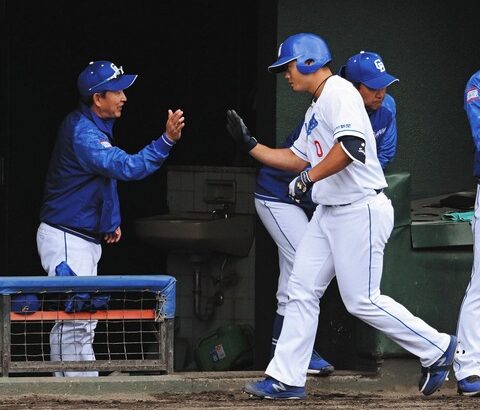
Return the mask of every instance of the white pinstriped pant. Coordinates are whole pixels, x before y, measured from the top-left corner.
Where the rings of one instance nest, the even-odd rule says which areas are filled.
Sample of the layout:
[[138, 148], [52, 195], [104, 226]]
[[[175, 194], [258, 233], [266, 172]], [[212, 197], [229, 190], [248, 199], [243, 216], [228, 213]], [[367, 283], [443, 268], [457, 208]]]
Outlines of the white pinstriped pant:
[[[98, 262], [101, 256], [101, 245], [93, 243], [45, 224], [41, 223], [37, 231], [37, 246], [43, 268], [51, 276], [56, 276], [55, 269], [62, 261], [66, 261], [73, 271], [79, 276], [96, 276]], [[96, 320], [86, 321], [71, 321], [59, 320], [53, 327], [50, 334], [50, 357], [52, 361], [83, 361], [96, 360], [93, 349], [94, 331], [97, 324]], [[56, 377], [93, 377], [98, 376], [98, 371], [86, 371], [84, 372], [55, 372]]]
[[382, 273], [384, 248], [393, 227], [393, 210], [390, 200], [381, 192], [379, 195], [367, 197], [348, 206], [330, 207], [319, 205], [309, 223], [295, 255], [294, 267], [288, 286], [288, 299], [282, 332], [278, 341], [274, 357], [264, 373], [284, 383], [294, 386], [304, 386], [317, 328], [320, 310], [319, 301], [331, 280], [336, 274], [340, 294], [347, 310], [353, 315], [385, 333], [390, 338], [411, 353], [419, 357], [423, 366], [427, 367], [431, 365], [444, 353], [450, 341], [449, 335], [440, 333], [420, 319], [412, 315], [406, 308], [389, 297], [381, 294], [379, 289]]
[[305, 231], [308, 224], [308, 219], [306, 214], [302, 208], [293, 204], [271, 201], [255, 198], [255, 205], [257, 213], [269, 234], [275, 242], [278, 248], [279, 268], [279, 275], [276, 295], [277, 299], [277, 313], [284, 317], [286, 304], [288, 299], [287, 290], [288, 283], [293, 267], [295, 252]]
[[474, 258], [470, 282], [467, 287], [464, 299], [461, 306], [457, 329], [458, 343], [458, 354], [456, 355], [453, 367], [455, 372], [456, 379], [461, 380], [469, 376], [474, 375], [480, 376], [480, 328], [479, 324], [480, 316], [480, 185], [478, 185], [475, 203], [475, 208], [474, 217], [472, 221], [472, 229], [474, 244], [473, 254]]

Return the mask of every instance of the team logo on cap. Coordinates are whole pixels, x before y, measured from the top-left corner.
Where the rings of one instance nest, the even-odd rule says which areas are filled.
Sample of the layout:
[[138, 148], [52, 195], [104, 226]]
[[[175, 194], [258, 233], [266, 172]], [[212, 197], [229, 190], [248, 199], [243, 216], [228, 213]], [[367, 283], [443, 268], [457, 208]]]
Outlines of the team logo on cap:
[[383, 61], [380, 59], [376, 59], [374, 62], [375, 66], [380, 72], [384, 72], [386, 70]]

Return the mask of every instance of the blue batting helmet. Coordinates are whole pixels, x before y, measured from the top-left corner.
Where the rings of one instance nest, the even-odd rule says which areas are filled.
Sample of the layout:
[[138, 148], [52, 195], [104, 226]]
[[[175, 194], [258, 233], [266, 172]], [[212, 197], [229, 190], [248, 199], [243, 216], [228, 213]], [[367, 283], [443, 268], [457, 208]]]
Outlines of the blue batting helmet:
[[313, 73], [331, 61], [331, 56], [327, 43], [320, 37], [311, 33], [299, 33], [289, 37], [279, 46], [278, 59], [268, 67], [269, 72], [278, 73], [283, 72], [286, 68], [286, 64], [294, 60], [297, 60], [297, 68], [300, 73], [305, 74]]

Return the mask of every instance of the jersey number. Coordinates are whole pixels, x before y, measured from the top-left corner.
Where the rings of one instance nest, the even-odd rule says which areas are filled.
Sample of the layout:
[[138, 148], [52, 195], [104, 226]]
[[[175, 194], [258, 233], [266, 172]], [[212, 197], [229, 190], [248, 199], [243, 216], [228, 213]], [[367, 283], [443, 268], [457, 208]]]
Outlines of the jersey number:
[[316, 151], [318, 157], [322, 157], [323, 156], [323, 152], [322, 148], [320, 144], [316, 139], [314, 142], [315, 143]]

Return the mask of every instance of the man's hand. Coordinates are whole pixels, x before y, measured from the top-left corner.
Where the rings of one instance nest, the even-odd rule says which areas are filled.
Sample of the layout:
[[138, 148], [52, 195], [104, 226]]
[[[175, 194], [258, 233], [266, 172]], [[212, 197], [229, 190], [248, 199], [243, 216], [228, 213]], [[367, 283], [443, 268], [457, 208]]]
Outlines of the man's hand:
[[114, 232], [109, 234], [105, 234], [104, 239], [107, 244], [115, 243], [119, 241], [121, 237], [121, 229], [119, 226]]
[[313, 185], [313, 183], [308, 175], [308, 171], [305, 170], [300, 173], [300, 175], [290, 182], [289, 187], [289, 196], [299, 204], [303, 196], [310, 190]]
[[181, 131], [185, 125], [184, 121], [183, 112], [182, 110], [178, 109], [173, 113], [169, 108], [168, 113], [168, 117], [166, 125], [166, 129], [165, 134], [171, 141], [176, 142], [181, 138]]
[[247, 153], [257, 145], [257, 140], [251, 136], [250, 132], [244, 123], [241, 117], [237, 114], [235, 110], [227, 110], [227, 124], [226, 128], [240, 148]]

